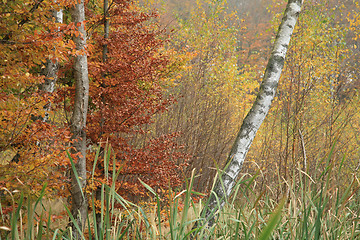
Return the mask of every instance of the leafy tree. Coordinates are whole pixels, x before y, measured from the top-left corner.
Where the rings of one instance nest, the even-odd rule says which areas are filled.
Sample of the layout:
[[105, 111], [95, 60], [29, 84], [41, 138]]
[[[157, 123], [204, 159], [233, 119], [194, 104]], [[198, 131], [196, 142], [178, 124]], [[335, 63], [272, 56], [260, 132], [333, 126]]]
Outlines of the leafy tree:
[[[299, 24], [294, 33], [294, 44], [291, 44], [282, 76], [282, 83], [279, 87], [278, 93], [273, 103], [273, 107], [259, 132], [254, 144], [255, 148], [249, 152], [250, 161], [248, 167], [250, 172], [261, 170], [264, 181], [276, 183], [275, 195], [280, 196], [286, 192], [286, 182], [293, 178], [294, 170], [300, 168], [311, 176], [318, 171], [319, 167], [324, 163], [320, 157], [327, 154], [335, 143], [338, 155], [334, 155], [332, 159], [333, 164], [341, 164], [343, 155], [348, 155], [346, 167], [343, 168], [343, 173], [333, 177], [341, 181], [347, 181], [346, 174], [357, 166], [357, 145], [356, 128], [358, 120], [356, 85], [357, 79], [353, 72], [357, 67], [352, 61], [354, 54], [353, 44], [348, 43], [348, 35], [352, 34], [344, 22], [337, 17], [337, 10], [323, 3], [313, 3], [305, 6], [303, 13], [299, 19]], [[284, 179], [274, 178], [273, 172], [278, 172]]]
[[[170, 62], [166, 52], [163, 52], [162, 48], [166, 35], [155, 23], [157, 13], [146, 13], [129, 1], [120, 1], [111, 5], [108, 10], [109, 32], [104, 38], [103, 31], [95, 28], [103, 14], [96, 12], [94, 7], [90, 27], [95, 29], [92, 36], [94, 42], [89, 61], [89, 65], [91, 81], [89, 94], [91, 99], [89, 111], [87, 132], [90, 140], [94, 144], [108, 142], [116, 154], [115, 170], [112, 163], [110, 171], [119, 171], [119, 176], [116, 182], [116, 188], [120, 194], [131, 196], [145, 195], [144, 186], [137, 180], [140, 178], [151, 186], [167, 188], [169, 184], [177, 187], [181, 182], [178, 176], [180, 169], [174, 160], [181, 158], [182, 154], [177, 153], [177, 146], [173, 140], [176, 135], [170, 134], [160, 136], [156, 139], [146, 138], [141, 137], [147, 132], [146, 125], [150, 123], [152, 118], [156, 113], [164, 111], [171, 101], [163, 96], [162, 79]], [[94, 182], [95, 186], [107, 181], [115, 181], [115, 179], [106, 179], [107, 173], [104, 173], [104, 162], [99, 162], [95, 173], [99, 182]], [[102, 53], [106, 50], [106, 56]]]
[[[56, 96], [46, 89], [47, 82], [54, 80], [55, 75], [49, 76], [49, 62], [62, 62], [67, 59], [67, 53], [72, 47], [72, 41], [63, 42], [63, 34], [68, 28], [51, 17], [53, 11], [58, 11], [60, 6], [52, 2], [28, 2], [11, 1], [1, 4], [0, 37], [0, 50], [3, 56], [0, 70], [1, 78], [0, 83], [1, 87], [0, 94], [0, 150], [2, 157], [1, 176], [2, 186], [11, 190], [20, 189], [31, 195], [40, 190], [43, 182], [49, 181], [49, 189], [58, 190], [62, 187], [60, 183], [66, 180], [61, 170], [69, 161], [61, 154], [68, 140], [68, 130], [64, 124], [59, 124], [62, 118], [59, 105], [53, 104], [51, 109], [47, 108]], [[45, 113], [49, 114], [49, 118], [44, 120]]]
[[285, 58], [293, 31], [302, 5], [302, 1], [294, 0], [289, 0], [285, 10], [284, 15], [275, 40], [273, 49], [264, 74], [263, 80], [260, 86], [259, 92], [253, 105], [243, 122], [229, 155], [226, 166], [221, 174], [215, 183], [209, 198], [207, 207], [202, 211], [208, 228], [212, 227], [217, 212], [224, 204], [226, 199], [231, 193], [236, 182], [237, 177], [241, 169], [246, 156], [257, 132], [269, 111], [272, 101], [274, 97], [284, 64]]
[[[1, 115], [0, 149], [2, 160], [6, 160], [1, 167], [1, 185], [9, 189], [26, 189], [29, 194], [36, 193], [46, 180], [54, 191], [67, 195], [69, 161], [63, 150], [71, 147], [70, 153], [74, 161], [80, 184], [74, 178], [74, 171], [70, 189], [72, 193], [72, 212], [75, 217], [84, 221], [87, 209], [86, 194], [104, 182], [116, 181], [117, 192], [129, 196], [145, 196], [145, 191], [138, 179], [145, 181], [151, 186], [158, 187], [179, 186], [181, 182], [178, 176], [186, 156], [177, 152], [179, 147], [174, 140], [177, 134], [169, 133], [155, 139], [143, 134], [148, 131], [147, 126], [155, 114], [166, 110], [173, 99], [163, 96], [164, 80], [173, 74], [168, 70], [173, 64], [163, 46], [168, 36], [156, 24], [157, 13], [146, 13], [129, 0], [110, 3], [104, 22], [110, 21], [109, 35], [104, 38], [102, 29], [98, 27], [104, 20], [103, 13], [98, 2], [89, 2], [83, 9], [84, 2], [69, 5], [66, 1], [28, 3], [23, 6], [17, 0], [3, 6], [5, 17], [0, 19], [1, 51], [5, 55], [1, 70], [1, 88], [0, 99]], [[86, 154], [87, 148], [98, 144], [104, 146], [104, 142], [111, 144], [117, 159], [110, 169], [104, 170], [104, 162], [98, 162], [94, 180], [86, 186], [87, 173], [92, 172], [91, 165], [95, 153]], [[64, 23], [55, 20], [49, 16], [64, 9]], [[109, 172], [119, 172], [119, 179], [108, 179]], [[54, 93], [46, 88], [56, 81], [58, 85]], [[45, 113], [50, 117], [43, 122]], [[85, 22], [84, 10], [88, 16]]]

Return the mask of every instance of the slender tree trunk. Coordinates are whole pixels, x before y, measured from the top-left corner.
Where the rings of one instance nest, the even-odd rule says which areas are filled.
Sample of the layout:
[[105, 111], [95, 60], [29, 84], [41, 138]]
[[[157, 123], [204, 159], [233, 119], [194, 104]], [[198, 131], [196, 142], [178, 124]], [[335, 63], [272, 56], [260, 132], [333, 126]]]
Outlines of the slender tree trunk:
[[[103, 10], [104, 12], [104, 38], [106, 41], [109, 37], [109, 24], [110, 26], [109, 19], [109, 7], [108, 0], [104, 0]], [[105, 43], [103, 46], [103, 62], [105, 63], [107, 59], [108, 47], [109, 46]]]
[[247, 153], [254, 138], [260, 126], [264, 120], [270, 108], [273, 99], [275, 95], [280, 76], [283, 68], [286, 54], [292, 33], [302, 6], [302, 0], [289, 0], [280, 26], [276, 38], [270, 58], [268, 62], [258, 95], [251, 109], [245, 118], [229, 155], [225, 169], [214, 185], [213, 191], [210, 195], [208, 208], [204, 209], [205, 219], [209, 229], [214, 223], [219, 207], [223, 207], [225, 200], [231, 193], [236, 182], [237, 177], [240, 172]]
[[[41, 90], [45, 92], [50, 94], [54, 92], [56, 83], [58, 78], [58, 71], [59, 65], [57, 59], [47, 59], [46, 63], [46, 67], [44, 73], [45, 77], [45, 81], [41, 86]], [[62, 23], [63, 21], [63, 14], [62, 10], [58, 10], [60, 11], [53, 11], [52, 14], [55, 19], [55, 23]], [[51, 103], [50, 101], [44, 106], [45, 114], [42, 121], [47, 122], [49, 118], [49, 112], [51, 107]]]
[[[104, 0], [103, 6], [104, 22], [104, 40], [106, 41], [109, 37], [109, 24], [110, 26], [109, 18], [109, 14], [108, 9], [109, 11], [109, 5], [108, 0]], [[104, 65], [105, 64], [107, 60], [108, 49], [108, 45], [105, 43], [103, 46], [102, 57]], [[96, 221], [98, 232], [101, 232], [99, 231], [102, 227], [101, 220], [101, 213], [96, 213]], [[96, 191], [96, 199], [101, 201], [101, 186], [99, 186]], [[100, 138], [103, 133], [102, 128], [103, 130], [105, 119], [102, 117], [100, 120], [100, 127], [101, 129], [100, 134]], [[102, 76], [102, 78], [105, 78], [107, 73], [103, 71]], [[105, 101], [105, 100], [103, 96], [102, 97], [102, 102], [104, 105]]]
[[[87, 56], [85, 52], [86, 41], [85, 20], [85, 15], [84, 0], [81, 0], [72, 7], [71, 12], [72, 18], [79, 35], [73, 37], [76, 45], [76, 49], [82, 52], [75, 56], [74, 63], [75, 93], [75, 97], [73, 113], [71, 120], [71, 127], [73, 143], [72, 142], [73, 152], [78, 154], [75, 160], [75, 164], [80, 184], [79, 185], [73, 171], [72, 170], [71, 180], [72, 213], [78, 224], [81, 230], [84, 228], [88, 207], [86, 195], [84, 188], [86, 187], [86, 134], [85, 130], [88, 105], [89, 87]], [[76, 233], [74, 238], [78, 239], [79, 235]], [[74, 228], [73, 232], [77, 232]]]

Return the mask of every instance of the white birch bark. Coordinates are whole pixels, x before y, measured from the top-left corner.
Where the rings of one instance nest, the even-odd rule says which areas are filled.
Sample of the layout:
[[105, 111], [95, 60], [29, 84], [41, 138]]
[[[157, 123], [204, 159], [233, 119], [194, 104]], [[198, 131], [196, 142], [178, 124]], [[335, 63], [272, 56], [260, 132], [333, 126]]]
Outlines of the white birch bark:
[[[212, 192], [210, 195], [208, 208], [204, 209], [205, 213], [205, 220], [207, 223], [207, 227], [210, 228], [214, 223], [216, 214], [219, 206], [223, 207], [225, 200], [231, 193], [236, 182], [238, 175], [240, 172], [247, 153], [260, 126], [268, 113], [273, 99], [275, 95], [280, 76], [283, 68], [286, 54], [293, 31], [299, 14], [301, 10], [302, 0], [289, 0], [280, 26], [278, 31], [270, 58], [268, 62], [258, 95], [251, 109], [245, 118], [229, 155], [226, 166], [228, 167], [223, 172], [221, 176], [221, 181], [218, 179], [215, 184]], [[221, 200], [219, 204], [217, 198]]]
[[[53, 93], [55, 89], [55, 87], [58, 77], [58, 71], [59, 65], [57, 59], [47, 59], [46, 63], [46, 67], [44, 71], [45, 81], [41, 86], [41, 90], [48, 93]], [[61, 9], [58, 11], [53, 11], [52, 14], [55, 19], [55, 23], [63, 23], [63, 13]], [[51, 103], [50, 101], [44, 106], [45, 114], [43, 118], [43, 122], [47, 122], [49, 118], [49, 112], [51, 107]]]
[[[85, 228], [84, 227], [88, 209], [88, 205], [85, 193], [82, 194], [81, 189], [84, 189], [86, 185], [86, 133], [85, 131], [88, 105], [89, 91], [88, 66], [87, 61], [87, 56], [85, 52], [86, 41], [85, 20], [85, 15], [84, 0], [80, 0], [74, 5], [71, 10], [72, 19], [80, 35], [74, 37], [73, 39], [76, 45], [76, 50], [82, 50], [83, 52], [75, 56], [73, 68], [74, 68], [75, 86], [75, 97], [73, 113], [71, 120], [71, 127], [74, 151], [81, 154], [77, 157], [75, 166], [80, 180], [80, 187], [78, 184], [73, 172], [72, 171], [71, 180], [72, 213], [81, 229]], [[76, 231], [74, 227], [73, 229], [74, 233]], [[78, 234], [75, 238], [79, 238]]]

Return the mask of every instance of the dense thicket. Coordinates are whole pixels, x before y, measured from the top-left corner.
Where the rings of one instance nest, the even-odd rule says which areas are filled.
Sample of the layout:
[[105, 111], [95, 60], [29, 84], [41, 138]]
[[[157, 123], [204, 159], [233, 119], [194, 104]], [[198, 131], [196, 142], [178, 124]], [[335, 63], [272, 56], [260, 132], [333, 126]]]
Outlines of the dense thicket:
[[[1, 51], [4, 56], [1, 67], [1, 133], [0, 148], [2, 165], [1, 170], [1, 186], [11, 190], [21, 189], [35, 195], [45, 181], [49, 183], [49, 188], [66, 195], [67, 191], [69, 161], [64, 150], [71, 146], [70, 124], [76, 102], [75, 93], [75, 71], [71, 67], [75, 62], [75, 56], [87, 55], [90, 84], [86, 131], [87, 161], [87, 172], [91, 173], [94, 154], [89, 153], [99, 146], [110, 145], [116, 154], [115, 162], [105, 174], [103, 161], [97, 163], [94, 180], [88, 187], [89, 191], [104, 182], [115, 181], [106, 177], [111, 172], [120, 170], [116, 185], [118, 192], [128, 196], [144, 196], [144, 187], [138, 182], [139, 178], [154, 187], [178, 186], [181, 182], [178, 175], [182, 166], [185, 162], [186, 155], [178, 153], [179, 147], [173, 140], [177, 134], [171, 133], [153, 138], [148, 137], [140, 142], [136, 142], [137, 138], [147, 132], [146, 128], [155, 114], [166, 110], [172, 100], [164, 95], [163, 85], [173, 73], [168, 70], [175, 62], [163, 47], [168, 38], [166, 34], [156, 23], [157, 16], [155, 12], [146, 13], [130, 1], [117, 1], [110, 4], [106, 18], [110, 22], [109, 35], [104, 38], [102, 2], [89, 2], [85, 4], [87, 44], [85, 49], [77, 48], [71, 37], [82, 39], [82, 34], [70, 17], [71, 3], [64, 1], [45, 1], [22, 3], [22, 1], [12, 1], [7, 4], [2, 3], [1, 34]], [[49, 61], [58, 62], [59, 70], [55, 92], [42, 91], [42, 87], [47, 79], [45, 72]], [[64, 23], [55, 22], [51, 14], [62, 9], [64, 13]], [[106, 62], [102, 54], [105, 44], [107, 48]], [[72, 155], [76, 161], [76, 150]], [[49, 117], [44, 120], [45, 112]], [[80, 137], [85, 141], [85, 134]]]
[[[115, 186], [117, 191], [127, 197], [145, 196], [146, 192], [138, 178], [159, 190], [182, 185], [181, 176], [188, 177], [192, 169], [196, 169], [195, 189], [202, 192], [210, 191], [217, 168], [223, 167], [235, 136], [255, 97], [263, 75], [269, 52], [285, 1], [237, 1], [233, 0], [175, 1], [148, 1], [140, 7], [130, 0], [118, 0], [110, 3], [108, 11], [103, 11], [103, 1], [88, 1], [85, 5], [87, 45], [85, 50], [77, 50], [72, 38], [81, 36], [71, 18], [71, 1], [59, 0], [55, 1], [45, 0], [32, 1], [14, 0], [0, 3], [0, 121], [0, 186], [10, 190], [22, 190], [29, 196], [37, 194], [44, 182], [48, 182], [48, 190], [67, 197], [69, 184], [69, 160], [65, 153], [72, 145], [70, 126], [74, 105], [74, 56], [87, 53], [90, 85], [86, 132], [87, 160], [87, 174], [92, 173], [96, 150], [100, 147], [100, 157], [94, 169], [94, 177], [88, 181], [88, 192], [99, 190], [100, 183], [111, 183], [114, 171], [119, 173]], [[306, 2], [293, 36], [280, 84], [271, 109], [251, 148], [244, 166], [244, 174], [259, 175], [261, 185], [254, 188], [261, 192], [270, 186], [273, 196], [278, 197], [288, 192], [288, 181], [300, 182], [294, 171], [300, 169], [311, 177], [325, 164], [323, 157], [335, 146], [331, 159], [332, 164], [343, 169], [331, 179], [346, 186], [349, 181], [348, 175], [359, 170], [359, 90], [360, 8], [358, 1], [312, 1]], [[60, 10], [64, 12], [63, 22], [55, 21], [52, 15]], [[45, 90], [44, 85], [50, 81], [56, 82], [55, 91]], [[108, 153], [104, 151], [105, 145], [111, 145], [114, 158], [107, 159]], [[51, 62], [56, 69], [54, 78], [47, 73]], [[108, 31], [102, 24], [109, 21]], [[159, 7], [159, 14], [154, 11], [153, 6]], [[187, 165], [184, 174], [180, 175], [182, 168]]]

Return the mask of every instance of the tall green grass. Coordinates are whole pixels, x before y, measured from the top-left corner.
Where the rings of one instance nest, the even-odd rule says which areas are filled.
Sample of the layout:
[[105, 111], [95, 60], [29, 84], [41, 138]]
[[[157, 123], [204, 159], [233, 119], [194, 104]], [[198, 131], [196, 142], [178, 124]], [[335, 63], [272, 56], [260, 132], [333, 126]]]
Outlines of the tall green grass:
[[[153, 196], [153, 207], [131, 203], [115, 192], [115, 184], [101, 186], [101, 205], [98, 218], [94, 209], [88, 213], [86, 229], [79, 229], [69, 210], [64, 206], [67, 211], [66, 218], [73, 222], [74, 230], [65, 225], [59, 228], [54, 227], [51, 218], [51, 209], [47, 209], [43, 206], [46, 184], [35, 201], [26, 200], [22, 195], [10, 214], [4, 214], [1, 210], [0, 239], [72, 239], [72, 231], [80, 231], [81, 239], [169, 239], [173, 240], [188, 239], [301, 239], [360, 239], [360, 201], [359, 180], [356, 173], [349, 175], [350, 183], [344, 187], [342, 182], [338, 181], [337, 177], [346, 161], [345, 157], [338, 166], [331, 161], [332, 151], [326, 159], [321, 171], [317, 171], [311, 175], [299, 166], [290, 179], [280, 182], [286, 186], [286, 194], [277, 200], [272, 192], [273, 184], [269, 184], [267, 190], [260, 192], [256, 191], [259, 179], [258, 174], [253, 176], [243, 175], [236, 186], [232, 197], [226, 200], [226, 204], [219, 213], [215, 225], [208, 229], [201, 214], [201, 209], [206, 208], [206, 201], [195, 202], [194, 199], [204, 195], [192, 190], [193, 183], [196, 179], [194, 171], [190, 178], [186, 180], [186, 188], [182, 190], [171, 190], [167, 204], [163, 204], [157, 192], [144, 182], [141, 182]], [[105, 169], [109, 169], [111, 151], [109, 146], [105, 152]], [[95, 209], [95, 195], [89, 195], [89, 204]], [[120, 172], [113, 172], [108, 178], [116, 179]], [[42, 208], [41, 214], [35, 209]], [[97, 151], [95, 165], [99, 156]], [[197, 221], [197, 228], [192, 228]]]

